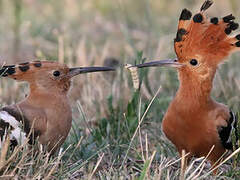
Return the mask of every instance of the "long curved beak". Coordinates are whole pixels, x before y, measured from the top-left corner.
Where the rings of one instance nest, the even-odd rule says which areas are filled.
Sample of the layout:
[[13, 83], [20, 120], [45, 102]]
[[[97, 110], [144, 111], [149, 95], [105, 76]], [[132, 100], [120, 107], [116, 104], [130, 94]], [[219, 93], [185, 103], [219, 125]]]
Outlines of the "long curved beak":
[[131, 67], [136, 67], [140, 68], [147, 67], [162, 66], [173, 67], [178, 67], [176, 68], [184, 66], [184, 64], [178, 63], [176, 59], [168, 59], [170, 60], [165, 60], [153, 61], [141, 64], [139, 64]]
[[106, 71], [115, 71], [115, 68], [109, 67], [78, 67], [74, 68], [70, 68], [69, 71], [68, 76], [73, 77], [80, 74], [87, 73], [95, 72]]

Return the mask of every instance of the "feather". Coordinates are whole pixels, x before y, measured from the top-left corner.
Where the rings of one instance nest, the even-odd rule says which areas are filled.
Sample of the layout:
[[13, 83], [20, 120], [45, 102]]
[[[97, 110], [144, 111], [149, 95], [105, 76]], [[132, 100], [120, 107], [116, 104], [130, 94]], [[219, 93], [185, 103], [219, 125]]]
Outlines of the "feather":
[[[0, 111], [0, 133], [1, 137], [0, 147], [2, 147], [2, 143], [6, 140], [7, 136], [8, 133], [9, 135], [12, 146], [14, 143], [14, 147], [16, 145], [18, 144], [19, 145], [23, 144], [26, 140], [26, 134], [23, 130], [21, 124], [15, 117], [11, 115], [6, 111], [2, 111], [4, 110]], [[17, 144], [16, 143], [17, 141]]]
[[203, 4], [200, 9], [200, 11], [204, 11], [208, 9], [213, 3], [214, 2], [210, 0], [206, 0]]
[[216, 17], [210, 19], [205, 16], [203, 12], [209, 8], [212, 4], [212, 1], [208, 0], [204, 2], [201, 8], [201, 12], [194, 15], [192, 19], [189, 18], [190, 14], [188, 10], [184, 9], [181, 14], [179, 20], [178, 30], [174, 42], [175, 51], [177, 55], [180, 62], [182, 62], [189, 56], [198, 54], [208, 61], [216, 62], [214, 63], [218, 64], [227, 56], [233, 51], [240, 50], [240, 36], [235, 37], [231, 37], [230, 34], [237, 29], [238, 29], [239, 25], [233, 21], [236, 18], [231, 14], [224, 17], [220, 20]]
[[[218, 128], [218, 132], [221, 142], [224, 147], [225, 148], [231, 150], [233, 150], [232, 136], [233, 132], [236, 132], [236, 128], [238, 119], [237, 118], [235, 114], [231, 111], [230, 114], [230, 118], [228, 122], [227, 126], [222, 126]], [[237, 134], [236, 137], [237, 138], [238, 138]]]

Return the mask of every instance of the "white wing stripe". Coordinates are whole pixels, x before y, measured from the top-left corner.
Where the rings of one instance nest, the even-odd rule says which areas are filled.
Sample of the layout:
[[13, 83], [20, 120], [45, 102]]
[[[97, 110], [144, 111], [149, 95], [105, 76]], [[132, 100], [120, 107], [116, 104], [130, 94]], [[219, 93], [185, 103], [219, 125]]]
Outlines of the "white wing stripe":
[[16, 120], [15, 117], [11, 116], [8, 112], [4, 111], [0, 111], [0, 119], [4, 120], [6, 123], [10, 123], [8, 124], [10, 125], [14, 128], [18, 128], [20, 124], [19, 121]]
[[[10, 135], [10, 139], [16, 139], [19, 145], [23, 144], [27, 138], [26, 137], [26, 133], [22, 131], [21, 127], [20, 129], [21, 123], [16, 120], [15, 117], [11, 116], [8, 112], [4, 111], [0, 111], [0, 120], [2, 120], [7, 123], [15, 129], [11, 130]], [[6, 131], [5, 129], [4, 138], [3, 136], [3, 141], [5, 140], [6, 136]], [[1, 139], [0, 142], [0, 149], [2, 145]]]
[[235, 128], [234, 125], [236, 121], [236, 115], [233, 113], [232, 112], [233, 120], [231, 124], [231, 130], [228, 138], [227, 143], [230, 143], [232, 140], [232, 135]]

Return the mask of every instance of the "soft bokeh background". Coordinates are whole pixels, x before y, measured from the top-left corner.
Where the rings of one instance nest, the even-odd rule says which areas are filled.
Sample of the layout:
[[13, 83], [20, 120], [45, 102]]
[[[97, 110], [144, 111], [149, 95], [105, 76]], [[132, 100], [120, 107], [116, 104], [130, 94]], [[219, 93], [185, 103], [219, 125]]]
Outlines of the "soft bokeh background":
[[[11, 64], [39, 59], [44, 60], [52, 60], [67, 63], [70, 67], [79, 66], [103, 65], [109, 62], [118, 61], [120, 68], [116, 73], [100, 73], [81, 75], [74, 79], [73, 86], [69, 94], [72, 103], [75, 122], [81, 131], [86, 129], [86, 123], [93, 128], [98, 128], [99, 120], [112, 115], [108, 104], [110, 98], [113, 104], [113, 108], [120, 108], [123, 116], [129, 102], [132, 98], [133, 90], [132, 83], [128, 72], [120, 67], [125, 63], [134, 63], [137, 56], [137, 52], [142, 51], [147, 60], [174, 58], [173, 40], [175, 36], [180, 13], [183, 8], [187, 8], [196, 13], [203, 2], [198, 0], [40, 0], [0, 0], [0, 64]], [[152, 148], [158, 146], [159, 140], [166, 141], [161, 133], [161, 118], [178, 87], [177, 73], [172, 69], [150, 68], [147, 74], [147, 78], [142, 88], [142, 101], [148, 103], [161, 84], [162, 88], [151, 111], [148, 123], [145, 128], [151, 132], [148, 137], [156, 140], [149, 144]], [[237, 112], [240, 104], [240, 54], [235, 52], [216, 74], [213, 95], [217, 100], [226, 104]], [[0, 83], [0, 101], [2, 105], [14, 103], [22, 99], [28, 91], [25, 83], [17, 83], [12, 80], [1, 78]], [[240, 22], [240, 4], [238, 0], [216, 0], [213, 6], [208, 11], [208, 15], [221, 17], [233, 13], [237, 18], [236, 22]], [[176, 155], [175, 149], [170, 145], [170, 150], [166, 150], [165, 155], [172, 151], [170, 158]], [[158, 147], [159, 152], [164, 152], [165, 150]]]
[[[118, 0], [114, 1], [110, 0], [90, 0], [86, 1], [82, 0], [43, 0], [39, 1], [35, 0], [0, 0], [0, 63], [11, 64], [39, 59], [56, 60], [67, 63], [71, 66], [103, 65], [106, 58], [115, 58], [121, 63], [127, 62], [132, 63], [137, 51], [143, 51], [144, 55], [147, 59], [155, 59], [172, 58], [176, 56], [173, 49], [173, 40], [175, 36], [178, 18], [181, 10], [185, 7], [196, 13], [203, 1], [183, 0]], [[108, 95], [114, 90], [114, 95], [117, 99], [121, 96], [128, 99], [129, 88], [125, 83], [120, 95], [118, 81], [111, 82], [111, 79], [105, 77], [114, 75], [104, 73], [105, 78], [99, 77], [103, 74], [83, 75], [75, 79], [76, 84], [69, 96], [75, 100], [80, 99], [85, 108], [89, 113], [90, 117], [94, 119], [96, 101], [98, 105], [102, 104]], [[208, 11], [209, 16], [223, 16], [227, 14], [233, 13], [236, 17], [240, 17], [239, 4], [236, 0], [219, 0]], [[169, 90], [175, 92], [176, 86], [172, 90], [172, 80], [176, 81], [176, 74], [169, 77], [164, 73], [160, 76], [154, 73], [155, 69], [151, 69], [149, 82], [152, 88], [156, 88], [161, 83]], [[11, 88], [6, 88], [6, 92], [1, 91], [2, 104], [22, 99], [21, 93], [15, 83], [11, 82]], [[230, 77], [237, 78], [232, 74], [237, 73], [238, 69], [236, 65], [237, 60], [231, 62], [224, 66], [230, 66]], [[225, 98], [230, 98], [225, 90], [223, 91]], [[223, 74], [222, 78], [227, 78], [228, 71]], [[234, 79], [234, 83], [240, 86], [238, 79]], [[220, 88], [225, 88], [222, 83], [219, 83]], [[97, 109], [104, 114], [102, 107]], [[144, 91], [146, 96], [150, 97], [148, 92]]]

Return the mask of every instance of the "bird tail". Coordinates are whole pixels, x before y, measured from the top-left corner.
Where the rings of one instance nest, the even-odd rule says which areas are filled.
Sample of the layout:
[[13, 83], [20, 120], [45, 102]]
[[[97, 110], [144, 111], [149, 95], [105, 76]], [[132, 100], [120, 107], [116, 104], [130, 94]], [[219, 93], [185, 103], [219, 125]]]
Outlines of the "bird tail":
[[240, 34], [234, 36], [230, 36], [231, 32], [237, 29], [240, 26], [234, 22], [235, 17], [231, 14], [220, 19], [216, 17], [210, 19], [206, 17], [205, 12], [213, 3], [211, 0], [206, 0], [200, 9], [200, 12], [196, 14], [192, 17], [192, 13], [189, 10], [185, 9], [182, 10], [179, 20], [178, 29], [174, 43], [175, 51], [179, 58], [183, 57], [187, 57], [187, 55], [195, 54], [199, 54], [203, 56], [207, 56], [209, 60], [210, 59], [214, 61], [219, 62], [231, 52], [235, 51], [240, 50]]

